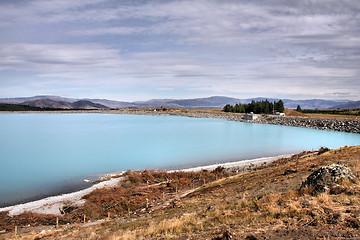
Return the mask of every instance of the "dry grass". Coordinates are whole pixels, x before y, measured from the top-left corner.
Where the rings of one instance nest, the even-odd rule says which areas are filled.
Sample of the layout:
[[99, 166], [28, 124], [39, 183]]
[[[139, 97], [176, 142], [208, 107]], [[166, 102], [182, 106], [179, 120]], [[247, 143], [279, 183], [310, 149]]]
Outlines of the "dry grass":
[[[260, 239], [313, 239], [329, 236], [333, 238], [338, 237], [349, 238], [360, 237], [360, 184], [344, 184], [337, 193], [326, 192], [315, 194], [311, 188], [300, 189], [301, 182], [316, 169], [340, 161], [351, 168], [356, 177], [360, 177], [360, 147], [345, 147], [319, 154], [315, 152], [306, 152], [296, 155], [291, 158], [281, 159], [267, 166], [263, 166], [252, 172], [243, 173], [229, 177], [224, 176], [218, 180], [209, 178], [208, 183], [195, 192], [180, 200], [180, 204], [175, 206], [150, 213], [131, 215], [131, 217], [119, 215], [113, 220], [100, 225], [85, 228], [75, 227], [50, 234], [41, 239], [180, 239], [211, 239], [222, 235], [225, 230], [231, 232], [237, 236], [233, 239], [243, 239], [248, 236], [253, 235]], [[149, 186], [164, 180], [155, 173], [132, 173], [130, 189], [134, 182], [143, 187], [143, 191], [151, 192], [155, 197], [161, 184], [154, 188]], [[191, 187], [188, 179], [178, 173], [176, 183], [182, 182], [183, 187], [179, 187], [180, 193]], [[35, 239], [34, 235], [28, 238], [24, 234], [22, 239]], [[161, 194], [156, 201], [161, 204]], [[289, 169], [297, 171], [292, 171], [285, 173]], [[147, 184], [144, 180], [152, 182]], [[174, 186], [166, 186], [173, 189]]]
[[139, 239], [162, 238], [160, 237], [170, 238], [177, 235], [181, 233], [188, 232], [196, 230], [201, 230], [202, 228], [201, 224], [196, 224], [199, 220], [195, 213], [187, 214], [182, 216], [168, 219], [164, 219], [158, 222], [152, 222], [145, 227], [130, 229], [126, 231], [120, 230], [113, 234], [110, 239], [116, 240]]
[[355, 120], [359, 121], [360, 119], [360, 117], [359, 116], [349, 115], [332, 114], [323, 114], [307, 113], [306, 116], [314, 118], [329, 119], [342, 119]]
[[[219, 226], [228, 226], [235, 225], [244, 232], [243, 227], [252, 228], [270, 223], [274, 224], [274, 228], [282, 229], [285, 225], [297, 228], [302, 225], [311, 223], [311, 226], [327, 226], [331, 229], [331, 224], [341, 224], [346, 231], [359, 232], [355, 229], [349, 229], [343, 220], [347, 217], [345, 204], [353, 206], [360, 211], [358, 195], [352, 196], [344, 194], [332, 195], [328, 192], [313, 194], [310, 188], [299, 191], [299, 186], [302, 179], [310, 174], [313, 169], [341, 160], [352, 168], [354, 175], [359, 176], [359, 158], [360, 148], [345, 147], [340, 149], [323, 153], [319, 156], [315, 153], [299, 155], [296, 159], [285, 159], [273, 164], [271, 168], [260, 169], [254, 173], [247, 173], [214, 182], [203, 187], [198, 193], [194, 193], [193, 197], [200, 197], [202, 201], [209, 204], [201, 207], [193, 202], [192, 206], [202, 209], [188, 218], [178, 218], [169, 220], [163, 220], [157, 223], [155, 228], [150, 228], [152, 232], [142, 233], [149, 237], [172, 236], [185, 235], [190, 232], [203, 231], [208, 233]], [[289, 176], [283, 176], [284, 169], [297, 168], [299, 173]], [[354, 192], [358, 185], [346, 186], [347, 190]], [[264, 184], [262, 180], [265, 175], [268, 183]], [[284, 189], [282, 193], [279, 189]], [[202, 227], [193, 227], [198, 225]]]
[[332, 202], [332, 200], [330, 196], [328, 191], [321, 193], [317, 195], [318, 206], [319, 205], [323, 205], [321, 204], [325, 205], [333, 203]]

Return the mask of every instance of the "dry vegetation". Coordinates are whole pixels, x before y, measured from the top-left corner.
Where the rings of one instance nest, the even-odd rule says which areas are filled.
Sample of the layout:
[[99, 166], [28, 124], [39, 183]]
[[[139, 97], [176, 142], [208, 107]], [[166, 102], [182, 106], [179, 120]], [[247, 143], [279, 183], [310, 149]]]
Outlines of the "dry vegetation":
[[311, 113], [307, 113], [306, 116], [314, 118], [331, 119], [342, 119], [355, 120], [359, 121], [360, 119], [360, 117], [358, 116], [350, 115], [332, 114], [321, 114]]
[[[54, 216], [41, 216], [28, 213], [12, 218], [3, 213], [1, 217], [0, 230], [5, 228], [10, 231], [0, 235], [0, 239], [15, 239], [14, 230], [15, 224], [23, 227], [16, 239], [215, 239], [360, 239], [360, 183], [345, 183], [326, 192], [317, 193], [308, 187], [300, 190], [301, 182], [315, 170], [339, 161], [350, 167], [358, 180], [360, 176], [360, 146], [327, 151], [306, 152], [282, 159], [252, 171], [234, 175], [221, 168], [211, 172], [205, 171], [197, 173], [135, 172], [127, 172], [127, 180], [118, 187], [98, 190], [86, 196], [86, 203], [82, 208], [72, 209], [60, 218], [60, 227], [55, 229]], [[50, 225], [49, 230], [39, 233], [39, 229], [25, 226], [28, 224], [35, 226], [41, 224]], [[87, 217], [86, 224], [82, 224], [84, 213]]]

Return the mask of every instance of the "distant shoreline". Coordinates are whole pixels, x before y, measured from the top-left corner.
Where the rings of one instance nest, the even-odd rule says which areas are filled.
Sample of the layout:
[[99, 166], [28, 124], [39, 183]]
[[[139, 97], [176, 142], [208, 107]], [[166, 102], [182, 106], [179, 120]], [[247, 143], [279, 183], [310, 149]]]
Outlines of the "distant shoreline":
[[302, 117], [288, 116], [282, 117], [274, 115], [256, 115], [259, 117], [254, 120], [246, 120], [243, 118], [244, 114], [237, 113], [211, 112], [213, 110], [187, 110], [183, 109], [168, 111], [155, 111], [136, 109], [121, 109], [119, 110], [75, 110], [53, 111], [16, 111], [10, 112], [6, 111], [0, 112], [6, 114], [16, 113], [29, 114], [36, 113], [59, 114], [70, 114], [89, 113], [112, 114], [139, 115], [164, 116], [176, 116], [198, 118], [209, 118], [222, 119], [230, 121], [234, 121], [252, 123], [268, 124], [277, 125], [308, 128], [321, 130], [338, 131], [343, 132], [356, 133], [360, 134], [360, 120], [338, 119], [325, 119], [306, 117]]

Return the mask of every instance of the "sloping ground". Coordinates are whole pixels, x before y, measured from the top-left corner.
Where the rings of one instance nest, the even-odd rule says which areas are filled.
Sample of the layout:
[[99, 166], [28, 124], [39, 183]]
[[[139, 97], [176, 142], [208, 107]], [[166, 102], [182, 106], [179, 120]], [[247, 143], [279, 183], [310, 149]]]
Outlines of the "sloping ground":
[[39, 99], [37, 100], [29, 101], [21, 103], [21, 105], [33, 106], [34, 107], [46, 108], [65, 109], [107, 109], [109, 108], [105, 106], [100, 104], [85, 100], [81, 100], [70, 103], [71, 102], [57, 101], [46, 99]]
[[[300, 190], [301, 183], [313, 172], [323, 166], [327, 166], [333, 163], [340, 163], [350, 167], [356, 179], [360, 178], [360, 146], [356, 147], [345, 147], [335, 150], [322, 149], [316, 152], [304, 152], [289, 158], [280, 159], [270, 164], [258, 168], [254, 171], [246, 172], [231, 176], [220, 168], [212, 172], [188, 173], [179, 173], [172, 175], [162, 172], [128, 172], [128, 180], [117, 188], [103, 189], [86, 196], [87, 202], [84, 208], [68, 213], [61, 219], [60, 224], [65, 224], [65, 219], [78, 214], [78, 224], [62, 225], [57, 229], [53, 227], [46, 231], [39, 233], [42, 228], [24, 228], [18, 231], [33, 231], [21, 234], [16, 239], [356, 239], [360, 238], [360, 183], [346, 182], [326, 192], [314, 192], [311, 188], [307, 187]], [[0, 239], [15, 239], [13, 232], [0, 235]], [[91, 220], [85, 224], [81, 224], [83, 212]], [[27, 216], [7, 220], [17, 223]], [[38, 216], [28, 216], [36, 223]], [[2, 216], [2, 224], [7, 217]], [[49, 220], [55, 224], [54, 218]], [[110, 215], [103, 216], [109, 211]], [[35, 225], [31, 222], [26, 224]], [[188, 191], [195, 188], [193, 192]]]
[[286, 116], [291, 116], [300, 117], [298, 116], [302, 117], [306, 117], [307, 115], [303, 113], [290, 109], [285, 109], [284, 113], [285, 113]]
[[62, 101], [57, 101], [46, 99], [38, 99], [40, 100], [27, 101], [19, 104], [21, 104], [22, 105], [35, 107], [46, 108], [52, 108], [67, 109], [71, 109], [73, 108], [71, 104], [71, 103], [66, 102]]
[[324, 119], [344, 119], [360, 121], [360, 117], [355, 115], [350, 115], [332, 114], [321, 114], [311, 113], [307, 113], [306, 116], [308, 117]]

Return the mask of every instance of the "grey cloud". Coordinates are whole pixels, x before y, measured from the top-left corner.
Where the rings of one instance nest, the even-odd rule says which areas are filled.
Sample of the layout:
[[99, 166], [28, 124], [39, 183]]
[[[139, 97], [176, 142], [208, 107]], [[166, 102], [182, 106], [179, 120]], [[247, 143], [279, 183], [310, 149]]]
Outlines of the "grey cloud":
[[16, 43], [12, 44], [0, 44], [0, 62], [1, 68], [32, 70], [40, 71], [59, 70], [86, 68], [85, 69], [96, 67], [106, 68], [107, 67], [114, 67], [122, 63], [122, 60], [119, 55], [117, 50], [105, 48], [95, 44], [25, 44]]
[[[186, 1], [115, 1], [97, 0], [75, 1], [47, 1], [43, 0], [19, 4], [8, 3], [0, 5], [3, 14], [0, 18], [0, 29], [11, 32], [19, 24], [23, 29], [29, 27], [33, 29], [62, 24], [62, 35], [57, 36], [60, 42], [64, 39], [68, 42], [76, 42], [84, 38], [88, 42], [99, 42], [99, 44], [30, 44], [26, 43], [10, 44], [1, 43], [0, 58], [1, 68], [36, 70], [44, 77], [58, 76], [80, 78], [86, 76], [85, 72], [111, 74], [117, 76], [141, 77], [150, 81], [157, 81], [162, 76], [170, 81], [175, 78], [179, 85], [189, 79], [193, 80], [194, 89], [200, 89], [205, 81], [223, 91], [238, 86], [240, 92], [256, 83], [276, 92], [276, 85], [300, 93], [304, 87], [313, 86], [314, 90], [325, 89], [328, 94], [331, 87], [347, 85], [359, 91], [360, 59], [360, 1], [352, 0], [303, 1], [293, 0], [208, 0]], [[114, 46], [120, 46], [125, 36], [129, 39], [122, 55]], [[113, 38], [107, 47], [101, 41], [110, 37]]]
[[141, 27], [106, 27], [104, 28], [85, 29], [83, 30], [75, 30], [70, 32], [71, 34], [81, 36], [92, 36], [111, 35], [127, 35], [139, 33], [143, 33], [147, 31], [147, 28]]

